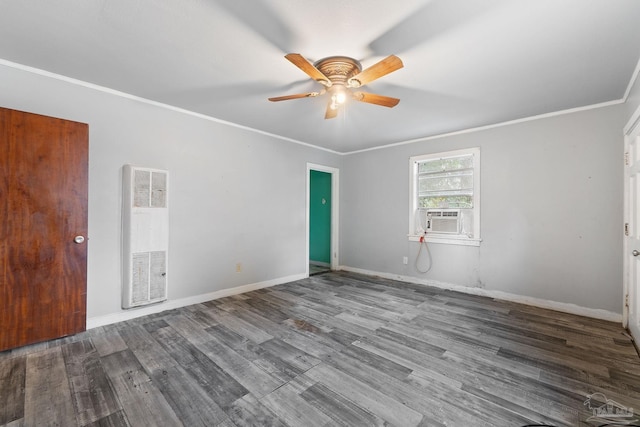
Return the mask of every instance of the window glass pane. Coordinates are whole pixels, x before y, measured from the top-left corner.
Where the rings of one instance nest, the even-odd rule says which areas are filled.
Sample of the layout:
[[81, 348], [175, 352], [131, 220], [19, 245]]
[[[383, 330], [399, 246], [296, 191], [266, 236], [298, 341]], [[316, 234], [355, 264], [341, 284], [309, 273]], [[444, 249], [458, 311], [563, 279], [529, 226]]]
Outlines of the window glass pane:
[[419, 193], [418, 196], [421, 197], [437, 197], [442, 196], [446, 197], [457, 196], [472, 196], [473, 192], [469, 190], [445, 190], [441, 191], [436, 191]]
[[421, 173], [428, 173], [448, 171], [473, 168], [473, 155], [464, 155], [466, 156], [461, 156], [428, 160], [419, 163], [418, 172]]
[[418, 198], [419, 206], [421, 208], [436, 208], [440, 209], [447, 208], [462, 208], [469, 209], [473, 208], [473, 197], [470, 195], [459, 195], [447, 196], [441, 195], [439, 196], [422, 196]]
[[464, 171], [422, 175], [418, 179], [418, 190], [420, 194], [431, 191], [452, 190], [473, 189], [473, 170], [464, 170]]

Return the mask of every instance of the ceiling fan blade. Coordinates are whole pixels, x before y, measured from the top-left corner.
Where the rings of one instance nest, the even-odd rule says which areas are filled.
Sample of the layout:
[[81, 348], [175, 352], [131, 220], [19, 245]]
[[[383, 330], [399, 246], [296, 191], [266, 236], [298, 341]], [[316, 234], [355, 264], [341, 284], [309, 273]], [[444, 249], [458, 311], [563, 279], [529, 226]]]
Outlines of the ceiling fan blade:
[[299, 94], [288, 95], [276, 97], [268, 98], [269, 101], [275, 102], [287, 100], [305, 98], [318, 96], [321, 93], [317, 92], [313, 92], [309, 93]]
[[364, 102], [387, 107], [391, 108], [397, 105], [400, 101], [400, 99], [386, 96], [369, 93], [359, 92], [354, 92], [353, 97], [356, 101]]
[[367, 84], [379, 78], [403, 67], [403, 64], [400, 58], [394, 55], [391, 55], [382, 60], [349, 79], [348, 84], [351, 87], [359, 87]]
[[338, 113], [338, 109], [333, 100], [330, 100], [328, 104], [327, 103], [327, 107], [325, 115], [325, 119], [329, 119], [334, 118], [336, 117]]
[[313, 79], [326, 86], [329, 87], [331, 86], [331, 81], [311, 63], [305, 58], [301, 54], [292, 53], [285, 55], [286, 60], [287, 59], [303, 71]]

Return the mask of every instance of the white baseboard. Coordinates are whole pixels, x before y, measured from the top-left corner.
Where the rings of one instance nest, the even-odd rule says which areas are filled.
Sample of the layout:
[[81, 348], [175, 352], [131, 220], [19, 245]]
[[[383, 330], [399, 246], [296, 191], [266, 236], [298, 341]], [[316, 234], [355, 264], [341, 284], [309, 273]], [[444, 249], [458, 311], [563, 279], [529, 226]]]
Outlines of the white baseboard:
[[608, 310], [588, 308], [572, 304], [513, 294], [501, 291], [483, 289], [447, 283], [431, 280], [422, 279], [410, 276], [379, 272], [344, 266], [340, 266], [339, 269], [346, 271], [368, 275], [377, 276], [388, 279], [434, 287], [442, 289], [451, 290], [463, 293], [489, 297], [501, 300], [509, 301], [547, 309], [604, 320], [613, 322], [622, 323], [622, 315]]
[[632, 336], [637, 348], [638, 348], [640, 352], [640, 324], [639, 319], [637, 319], [632, 315], [630, 315], [629, 319], [628, 328]]
[[294, 275], [251, 284], [244, 285], [195, 296], [174, 300], [170, 300], [160, 303], [139, 308], [133, 308], [106, 315], [93, 317], [87, 319], [87, 329], [91, 329], [106, 325], [111, 324], [165, 311], [222, 298], [294, 281], [303, 279], [307, 277], [305, 274]]

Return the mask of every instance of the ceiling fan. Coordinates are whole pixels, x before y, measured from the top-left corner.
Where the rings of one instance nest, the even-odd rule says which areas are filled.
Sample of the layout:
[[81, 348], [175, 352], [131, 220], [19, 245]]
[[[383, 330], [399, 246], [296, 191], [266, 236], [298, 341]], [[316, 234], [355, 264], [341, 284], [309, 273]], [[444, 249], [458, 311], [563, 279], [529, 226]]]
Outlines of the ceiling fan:
[[365, 85], [379, 78], [403, 67], [402, 61], [396, 55], [391, 55], [366, 69], [362, 70], [360, 62], [352, 58], [343, 56], [334, 56], [321, 59], [312, 64], [300, 54], [291, 53], [284, 56], [290, 61], [313, 79], [324, 86], [321, 91], [268, 98], [272, 102], [320, 96], [328, 92], [331, 96], [328, 103], [325, 115], [325, 120], [336, 117], [339, 109], [345, 102], [349, 96], [354, 100], [392, 108], [398, 104], [401, 99], [353, 90]]

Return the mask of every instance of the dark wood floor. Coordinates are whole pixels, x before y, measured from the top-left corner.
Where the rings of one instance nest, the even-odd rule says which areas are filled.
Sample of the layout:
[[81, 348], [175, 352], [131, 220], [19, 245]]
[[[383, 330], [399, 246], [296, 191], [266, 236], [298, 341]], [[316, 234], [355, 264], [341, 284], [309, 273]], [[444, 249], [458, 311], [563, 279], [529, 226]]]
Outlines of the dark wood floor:
[[540, 422], [555, 426], [591, 426], [586, 399], [595, 392], [592, 403], [602, 396], [640, 411], [640, 360], [629, 338], [617, 324], [485, 298], [348, 273], [328, 273], [284, 285], [152, 315], [96, 329], [72, 337], [0, 353], [0, 425], [17, 426], [262, 426], [379, 426], [520, 426]]

